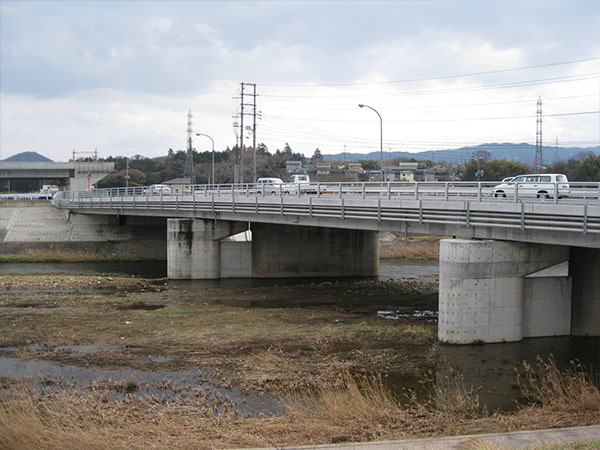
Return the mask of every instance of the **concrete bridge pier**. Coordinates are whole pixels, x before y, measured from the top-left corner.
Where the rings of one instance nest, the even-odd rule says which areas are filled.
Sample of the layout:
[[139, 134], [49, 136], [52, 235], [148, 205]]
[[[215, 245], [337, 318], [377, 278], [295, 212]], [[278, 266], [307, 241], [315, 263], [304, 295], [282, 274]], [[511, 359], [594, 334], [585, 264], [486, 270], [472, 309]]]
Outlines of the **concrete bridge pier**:
[[169, 219], [167, 227], [168, 252], [168, 277], [172, 279], [262, 278], [355, 277], [368, 277], [377, 276], [379, 271], [379, 251], [378, 232], [368, 231], [255, 223], [251, 226], [252, 242], [236, 242], [223, 239], [246, 230], [247, 222], [218, 221], [198, 219]]
[[225, 238], [247, 230], [247, 223], [243, 222], [221, 221], [198, 219], [167, 219], [167, 274], [170, 279], [218, 279], [222, 277], [221, 270], [222, 263], [221, 259], [221, 240]]
[[573, 291], [572, 334], [580, 336], [600, 336], [600, 249], [575, 247], [571, 247], [569, 272], [573, 280]]
[[446, 239], [440, 242], [439, 335], [441, 341], [460, 344], [520, 341], [524, 337], [571, 335], [571, 293], [572, 279], [566, 274], [550, 274], [544, 270], [570, 259], [569, 247], [488, 240]]
[[256, 278], [271, 278], [292, 277], [296, 278], [325, 277], [372, 277], [379, 275], [379, 233], [375, 231], [356, 230], [320, 227], [312, 227], [293, 225], [283, 225], [260, 223], [252, 223], [252, 276]]

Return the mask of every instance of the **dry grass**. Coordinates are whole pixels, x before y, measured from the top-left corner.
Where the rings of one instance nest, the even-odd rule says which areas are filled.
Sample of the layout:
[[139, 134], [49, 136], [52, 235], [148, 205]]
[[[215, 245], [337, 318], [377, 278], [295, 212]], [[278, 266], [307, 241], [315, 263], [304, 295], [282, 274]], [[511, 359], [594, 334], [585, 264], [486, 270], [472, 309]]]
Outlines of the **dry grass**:
[[600, 403], [600, 392], [597, 386], [593, 384], [584, 367], [572, 360], [570, 369], [561, 372], [557, 367], [553, 359], [546, 361], [538, 357], [536, 364], [532, 366], [525, 361], [521, 370], [517, 372], [517, 377], [521, 394], [528, 400], [547, 408], [566, 410], [573, 409], [578, 410], [596, 408]]
[[390, 233], [390, 235], [382, 239], [380, 243], [380, 257], [384, 259], [390, 259], [394, 258], [418, 260], [429, 259], [439, 259], [439, 237], [421, 236], [411, 236], [407, 238], [403, 238], [400, 233]]
[[[230, 409], [219, 412], [202, 400], [190, 400], [175, 402], [160, 402], [152, 398], [138, 399], [130, 396], [115, 402], [107, 402], [98, 395], [84, 395], [75, 393], [45, 394], [14, 388], [15, 394], [0, 400], [0, 448], [12, 449], [131, 448], [190, 448], [207, 449], [261, 446], [274, 447], [433, 436], [484, 433], [565, 426], [571, 426], [574, 405], [578, 404], [577, 425], [600, 424], [600, 392], [583, 372], [560, 372], [552, 362], [541, 362], [539, 367], [524, 366], [524, 381], [521, 385], [532, 403], [513, 414], [489, 414], [479, 408], [476, 394], [462, 387], [458, 377], [448, 390], [435, 389], [436, 396], [428, 403], [419, 403], [413, 398], [405, 407], [387, 390], [383, 378], [376, 376], [352, 376], [345, 372], [332, 383], [304, 392], [290, 393], [283, 401], [288, 413], [278, 417], [240, 417]], [[538, 448], [553, 450], [565, 447], [558, 445]], [[590, 443], [568, 448], [593, 448]], [[481, 444], [478, 448], [492, 448]]]
[[51, 249], [27, 249], [23, 252], [14, 254], [0, 254], [0, 262], [93, 262], [116, 261], [146, 261], [149, 259], [134, 256], [122, 255], [117, 256], [110, 253], [91, 251]]

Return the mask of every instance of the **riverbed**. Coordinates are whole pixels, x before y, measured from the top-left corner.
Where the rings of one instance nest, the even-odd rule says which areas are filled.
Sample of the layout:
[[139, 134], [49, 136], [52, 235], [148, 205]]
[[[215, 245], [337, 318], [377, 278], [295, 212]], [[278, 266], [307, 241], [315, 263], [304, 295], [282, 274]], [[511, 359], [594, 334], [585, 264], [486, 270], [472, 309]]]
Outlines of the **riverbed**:
[[463, 346], [444, 345], [437, 341], [437, 261], [382, 260], [379, 279], [352, 280], [344, 279], [318, 280], [279, 279], [265, 280], [164, 281], [165, 264], [124, 263], [119, 265], [86, 263], [40, 264], [16, 263], [0, 265], [3, 274], [38, 274], [40, 284], [52, 273], [97, 275], [99, 280], [125, 275], [144, 275], [147, 282], [125, 288], [61, 290], [60, 277], [47, 290], [29, 288], [0, 296], [3, 338], [0, 342], [0, 378], [10, 388], [9, 380], [28, 378], [35, 388], [75, 388], [85, 391], [105, 390], [109, 400], [133, 393], [126, 390], [127, 382], [135, 380], [134, 394], [173, 398], [195, 392], [216, 399], [228, 397], [242, 413], [280, 413], [276, 397], [285, 389], [312, 387], [328, 381], [341, 371], [385, 375], [386, 385], [400, 397], [410, 390], [425, 397], [433, 385], [442, 386], [459, 376], [466, 389], [476, 391], [482, 405], [490, 409], [512, 410], [520, 399], [515, 386], [515, 369], [525, 361], [552, 360], [562, 369], [577, 361], [596, 373], [600, 365], [600, 339], [561, 337], [526, 339], [521, 342]]

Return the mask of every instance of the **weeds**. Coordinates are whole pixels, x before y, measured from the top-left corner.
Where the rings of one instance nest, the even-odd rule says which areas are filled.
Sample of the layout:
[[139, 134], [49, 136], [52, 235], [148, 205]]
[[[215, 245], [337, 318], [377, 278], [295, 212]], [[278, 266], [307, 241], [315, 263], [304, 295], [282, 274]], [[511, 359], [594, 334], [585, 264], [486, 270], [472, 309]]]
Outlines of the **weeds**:
[[[560, 372], [552, 362], [539, 361], [536, 367], [525, 365], [519, 381], [531, 403], [515, 413], [490, 415], [479, 407], [475, 393], [465, 388], [459, 375], [447, 380], [434, 390], [434, 399], [420, 404], [414, 397], [404, 406], [385, 386], [382, 376], [354, 376], [345, 371], [331, 382], [304, 392], [291, 392], [282, 400], [287, 412], [281, 416], [240, 418], [232, 408], [214, 408], [205, 397], [174, 402], [162, 402], [151, 397], [139, 398], [130, 396], [110, 403], [100, 396], [74, 393], [36, 393], [30, 389], [17, 387], [0, 399], [0, 448], [15, 449], [45, 448], [49, 449], [100, 448], [112, 449], [153, 447], [207, 449], [245, 447], [267, 447], [423, 437], [473, 433], [490, 433], [528, 428], [546, 428], [558, 426], [556, 414], [544, 414], [549, 407], [553, 413], [566, 401], [577, 403], [588, 397], [585, 407], [592, 411], [586, 416], [578, 416], [578, 426], [600, 423], [600, 393], [588, 378], [582, 377], [581, 370]], [[541, 450], [600, 448], [599, 442], [534, 447]], [[472, 448], [496, 449], [474, 439]], [[278, 355], [278, 348], [272, 348], [271, 356]], [[533, 425], [525, 420], [532, 417], [536, 419]]]
[[524, 361], [521, 368], [517, 372], [517, 382], [522, 396], [529, 401], [547, 408], [555, 409], [559, 408], [563, 410], [574, 409], [579, 411], [597, 408], [600, 403], [600, 391], [590, 375], [580, 363], [571, 360], [571, 367], [564, 371], [560, 371], [552, 358], [546, 361], [538, 357], [537, 363], [533, 366]]

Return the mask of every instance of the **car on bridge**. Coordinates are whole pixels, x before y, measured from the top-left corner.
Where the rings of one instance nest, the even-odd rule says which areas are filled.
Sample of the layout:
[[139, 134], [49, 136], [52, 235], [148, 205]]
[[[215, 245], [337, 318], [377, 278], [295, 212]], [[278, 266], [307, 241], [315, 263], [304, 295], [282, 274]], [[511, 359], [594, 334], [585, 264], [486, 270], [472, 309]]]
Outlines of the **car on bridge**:
[[493, 194], [494, 197], [501, 197], [514, 196], [516, 188], [518, 197], [553, 198], [556, 191], [558, 198], [568, 196], [570, 192], [570, 188], [567, 178], [564, 174], [528, 174], [516, 176], [508, 182], [504, 182], [494, 187]]
[[156, 184], [150, 186], [146, 188], [144, 188], [143, 193], [145, 195], [163, 195], [170, 196], [172, 192], [170, 187], [166, 185], [162, 184]]
[[256, 188], [259, 193], [270, 194], [278, 194], [285, 189], [284, 182], [279, 178], [259, 178], [256, 183]]

